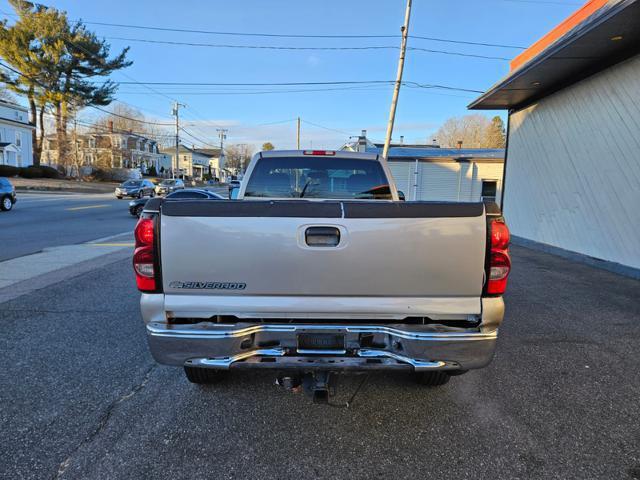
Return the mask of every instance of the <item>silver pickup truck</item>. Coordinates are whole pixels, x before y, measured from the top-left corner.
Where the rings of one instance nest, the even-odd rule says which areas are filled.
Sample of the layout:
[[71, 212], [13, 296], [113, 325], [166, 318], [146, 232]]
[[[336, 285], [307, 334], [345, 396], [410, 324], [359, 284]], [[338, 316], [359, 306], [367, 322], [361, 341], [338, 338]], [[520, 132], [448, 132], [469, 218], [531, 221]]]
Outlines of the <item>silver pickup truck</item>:
[[411, 370], [424, 385], [441, 385], [454, 375], [485, 366], [491, 361], [504, 311], [503, 294], [510, 268], [509, 232], [495, 203], [401, 202], [388, 167], [377, 155], [316, 150], [312, 151], [268, 151], [255, 155], [233, 201], [151, 199], [135, 230], [136, 247], [133, 260], [150, 350], [159, 363], [184, 367], [188, 380], [197, 383], [214, 383], [227, 369], [273, 369], [296, 386], [303, 375], [311, 376], [313, 393], [319, 397], [327, 396], [327, 374], [349, 371]]

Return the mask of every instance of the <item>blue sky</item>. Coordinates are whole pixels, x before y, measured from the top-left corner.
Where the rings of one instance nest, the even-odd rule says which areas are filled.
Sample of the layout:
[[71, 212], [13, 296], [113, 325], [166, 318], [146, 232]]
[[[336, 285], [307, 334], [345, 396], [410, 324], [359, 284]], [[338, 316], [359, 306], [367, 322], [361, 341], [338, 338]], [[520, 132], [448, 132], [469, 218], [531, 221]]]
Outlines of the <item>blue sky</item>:
[[[251, 37], [151, 31], [89, 24], [98, 35], [108, 38], [115, 50], [129, 45], [133, 66], [113, 76], [116, 81], [220, 82], [231, 83], [390, 80], [395, 78], [398, 50], [306, 51], [207, 48], [153, 44], [114, 39], [119, 38], [241, 45], [276, 46], [399, 46], [398, 38], [362, 39], [302, 39]], [[259, 144], [269, 140], [281, 148], [289, 148], [295, 145], [295, 117], [302, 117], [302, 146], [335, 148], [362, 129], [367, 129], [371, 138], [383, 139], [392, 90], [390, 86], [297, 93], [257, 94], [228, 94], [230, 87], [152, 87], [154, 91], [139, 85], [121, 85], [117, 98], [136, 107], [151, 118], [169, 119], [171, 98], [188, 105], [182, 112], [187, 129], [201, 140], [214, 144], [216, 125], [229, 128], [228, 142]], [[68, 12], [70, 18], [87, 21], [235, 32], [372, 35], [397, 34], [403, 21], [405, 0], [324, 0], [320, 1], [248, 0], [224, 1], [185, 0], [181, 2], [148, 0], [96, 2], [61, 0], [47, 3]], [[580, 2], [569, 0], [414, 0], [410, 34], [457, 40], [528, 46], [580, 6]], [[485, 90], [508, 72], [508, 61], [409, 51], [405, 68], [404, 80], [479, 90]], [[476, 96], [472, 93], [402, 88], [393, 138], [404, 135], [406, 141], [426, 141], [447, 117], [467, 114], [466, 105]], [[511, 58], [519, 53], [518, 49], [474, 46], [410, 39], [409, 46], [463, 53]], [[271, 91], [270, 87], [250, 87], [249, 91]], [[0, 0], [2, 11], [12, 11], [5, 0]], [[323, 129], [310, 123], [334, 129]]]

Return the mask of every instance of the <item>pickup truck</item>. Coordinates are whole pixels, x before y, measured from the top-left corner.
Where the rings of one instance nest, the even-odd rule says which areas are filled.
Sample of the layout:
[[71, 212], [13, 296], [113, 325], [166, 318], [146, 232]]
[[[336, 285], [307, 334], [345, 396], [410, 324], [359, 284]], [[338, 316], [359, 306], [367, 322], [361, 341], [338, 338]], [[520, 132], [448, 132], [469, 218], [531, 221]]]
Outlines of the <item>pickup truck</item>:
[[496, 204], [402, 201], [386, 162], [373, 153], [314, 151], [268, 151], [254, 155], [234, 201], [150, 199], [135, 229], [136, 246], [133, 263], [150, 350], [158, 363], [183, 367], [189, 381], [196, 383], [215, 383], [229, 369], [273, 369], [295, 386], [304, 378], [312, 377], [311, 390], [316, 398], [328, 397], [328, 374], [374, 370], [410, 370], [422, 384], [433, 386], [445, 384], [451, 376], [486, 366], [493, 358], [498, 329], [504, 316], [503, 295], [511, 265], [508, 250], [509, 232]]

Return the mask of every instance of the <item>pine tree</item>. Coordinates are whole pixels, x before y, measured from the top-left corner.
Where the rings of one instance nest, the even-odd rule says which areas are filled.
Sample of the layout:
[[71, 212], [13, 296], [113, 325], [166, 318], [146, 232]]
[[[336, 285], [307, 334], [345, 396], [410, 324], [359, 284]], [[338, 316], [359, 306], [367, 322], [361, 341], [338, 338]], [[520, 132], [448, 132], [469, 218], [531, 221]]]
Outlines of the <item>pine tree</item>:
[[486, 148], [505, 148], [506, 138], [504, 123], [501, 117], [497, 116], [492, 118], [491, 122], [486, 131], [485, 136], [483, 147]]
[[[110, 45], [104, 40], [100, 40], [80, 22], [70, 25], [66, 12], [21, 0], [9, 0], [19, 17], [14, 26], [7, 26], [6, 20], [0, 24], [0, 56], [21, 74], [3, 71], [0, 80], [15, 92], [28, 97], [31, 113], [31, 121], [35, 123], [38, 107], [41, 127], [45, 108], [51, 105], [54, 110], [59, 159], [59, 163], [68, 163], [67, 124], [71, 113], [88, 106], [109, 105], [118, 86], [109, 79], [98, 84], [93, 82], [94, 77], [107, 77], [114, 71], [129, 66], [132, 62], [126, 60], [128, 48], [110, 59]], [[40, 152], [41, 142], [34, 143]]]

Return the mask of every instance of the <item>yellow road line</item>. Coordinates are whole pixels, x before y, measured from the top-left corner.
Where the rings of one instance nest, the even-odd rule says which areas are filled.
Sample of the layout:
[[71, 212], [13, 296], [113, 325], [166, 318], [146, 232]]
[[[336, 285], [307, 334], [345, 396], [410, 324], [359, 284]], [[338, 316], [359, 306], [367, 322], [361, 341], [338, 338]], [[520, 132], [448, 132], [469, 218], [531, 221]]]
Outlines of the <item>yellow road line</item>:
[[96, 246], [117, 247], [133, 247], [135, 243], [131, 242], [127, 242], [129, 243], [91, 243], [90, 245]]
[[68, 208], [65, 210], [69, 211], [73, 211], [86, 209], [99, 208], [103, 208], [111, 206], [109, 205], [103, 204], [105, 205], [96, 205], [77, 207]]

